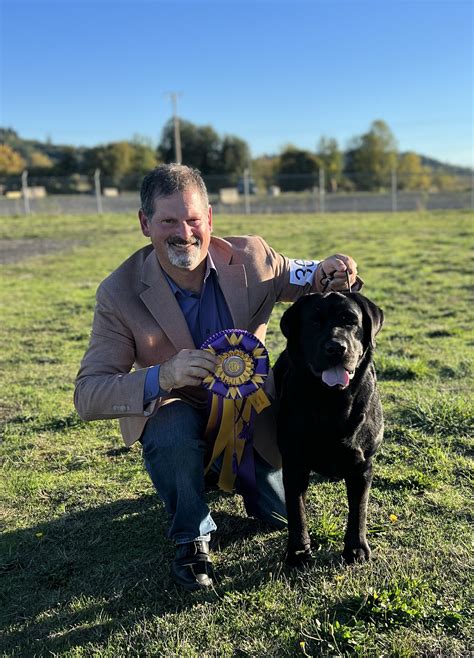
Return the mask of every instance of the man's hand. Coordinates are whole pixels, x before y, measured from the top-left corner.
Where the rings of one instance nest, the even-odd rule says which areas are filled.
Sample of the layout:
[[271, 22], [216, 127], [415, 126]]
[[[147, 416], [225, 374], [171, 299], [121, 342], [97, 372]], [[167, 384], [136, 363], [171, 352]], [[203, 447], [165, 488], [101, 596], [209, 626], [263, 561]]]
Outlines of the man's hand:
[[320, 262], [316, 271], [313, 287], [318, 292], [348, 290], [348, 278], [350, 287], [356, 285], [357, 273], [357, 265], [352, 257], [342, 254], [335, 254]]
[[161, 388], [167, 391], [176, 388], [180, 388], [186, 386], [197, 386], [201, 384], [203, 379], [209, 375], [214, 373], [218, 362], [217, 357], [205, 350], [195, 350], [183, 349], [174, 356], [160, 366], [159, 377], [159, 384]]

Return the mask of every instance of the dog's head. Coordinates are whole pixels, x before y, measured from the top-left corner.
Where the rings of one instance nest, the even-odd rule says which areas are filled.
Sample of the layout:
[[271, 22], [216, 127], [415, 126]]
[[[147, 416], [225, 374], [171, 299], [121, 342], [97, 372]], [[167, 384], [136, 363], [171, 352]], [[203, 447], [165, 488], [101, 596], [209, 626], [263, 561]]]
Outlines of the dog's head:
[[288, 342], [287, 347], [289, 357], [294, 367], [299, 369], [308, 370], [330, 387], [340, 390], [348, 387], [364, 357], [370, 355], [375, 346], [375, 337], [382, 327], [383, 321], [383, 311], [367, 298], [358, 293], [343, 293], [333, 292], [324, 294], [316, 293], [303, 296], [283, 313], [280, 326]]

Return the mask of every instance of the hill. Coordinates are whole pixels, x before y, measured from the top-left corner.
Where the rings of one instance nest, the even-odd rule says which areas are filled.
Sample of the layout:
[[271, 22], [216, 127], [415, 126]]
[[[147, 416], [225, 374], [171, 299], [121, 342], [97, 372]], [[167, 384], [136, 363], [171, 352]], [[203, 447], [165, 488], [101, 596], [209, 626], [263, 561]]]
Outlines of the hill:
[[456, 176], [470, 176], [474, 173], [472, 168], [459, 166], [446, 163], [440, 161], [420, 154], [418, 154], [421, 159], [422, 166], [428, 167], [435, 173], [447, 173]]

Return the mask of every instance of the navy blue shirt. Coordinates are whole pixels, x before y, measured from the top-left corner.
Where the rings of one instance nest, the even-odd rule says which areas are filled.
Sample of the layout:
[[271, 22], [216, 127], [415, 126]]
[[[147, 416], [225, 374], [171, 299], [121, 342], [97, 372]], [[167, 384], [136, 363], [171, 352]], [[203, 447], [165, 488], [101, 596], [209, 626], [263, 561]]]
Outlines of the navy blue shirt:
[[[221, 330], [233, 327], [233, 321], [225, 299], [218, 282], [218, 274], [210, 254], [207, 255], [206, 271], [201, 292], [195, 293], [181, 288], [163, 271], [164, 275], [177, 301], [184, 316], [196, 347], [199, 348], [203, 342], [213, 334]], [[160, 365], [149, 367], [146, 377], [144, 391], [144, 407], [154, 399], [168, 393], [159, 387], [159, 373]]]

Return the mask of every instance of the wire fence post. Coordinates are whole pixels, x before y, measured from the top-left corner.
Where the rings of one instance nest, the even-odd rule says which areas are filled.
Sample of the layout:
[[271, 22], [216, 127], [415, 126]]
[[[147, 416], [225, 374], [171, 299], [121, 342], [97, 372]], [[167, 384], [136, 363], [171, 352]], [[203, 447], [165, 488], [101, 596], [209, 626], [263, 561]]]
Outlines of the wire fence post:
[[245, 167], [243, 174], [244, 190], [245, 212], [246, 214], [250, 214], [250, 188], [249, 173], [249, 169]]
[[24, 211], [25, 215], [30, 215], [29, 191], [28, 190], [28, 171], [24, 169], [21, 176], [22, 192], [24, 204]]
[[392, 212], [396, 212], [397, 210], [397, 177], [395, 168], [392, 168], [391, 173], [391, 194]]
[[96, 168], [94, 175], [95, 192], [97, 207], [97, 212], [100, 216], [103, 214], [102, 201], [101, 191], [100, 178], [100, 169]]
[[474, 210], [474, 169], [471, 175], [471, 208], [473, 208]]
[[325, 172], [323, 168], [319, 168], [319, 196], [320, 212], [323, 213], [325, 212]]

